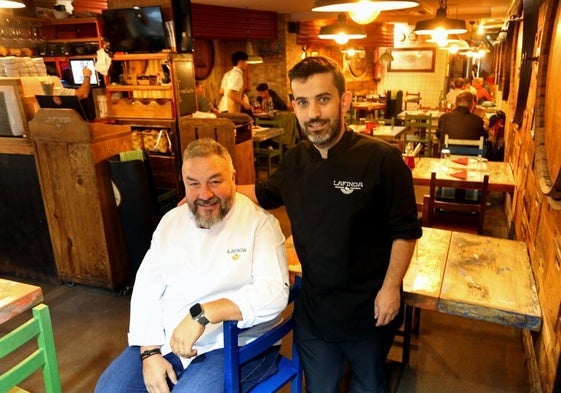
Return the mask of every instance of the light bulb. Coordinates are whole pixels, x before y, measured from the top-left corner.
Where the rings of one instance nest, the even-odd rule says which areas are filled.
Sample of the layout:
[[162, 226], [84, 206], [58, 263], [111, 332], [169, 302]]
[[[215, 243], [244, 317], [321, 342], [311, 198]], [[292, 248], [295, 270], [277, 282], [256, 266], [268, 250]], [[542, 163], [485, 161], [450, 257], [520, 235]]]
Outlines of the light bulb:
[[374, 21], [379, 15], [380, 11], [375, 3], [370, 1], [359, 1], [356, 5], [352, 10], [348, 12], [349, 17], [356, 23], [361, 24], [368, 24]]
[[348, 43], [349, 39], [347, 35], [343, 33], [339, 33], [335, 36], [334, 40], [337, 44], [342, 45]]
[[459, 47], [457, 45], [453, 45], [448, 48], [449, 52], [449, 53], [454, 54], [458, 53], [459, 49]]
[[434, 29], [431, 33], [431, 37], [434, 42], [436, 42], [439, 47], [442, 47], [447, 45], [447, 38], [448, 34], [446, 30], [442, 28]]

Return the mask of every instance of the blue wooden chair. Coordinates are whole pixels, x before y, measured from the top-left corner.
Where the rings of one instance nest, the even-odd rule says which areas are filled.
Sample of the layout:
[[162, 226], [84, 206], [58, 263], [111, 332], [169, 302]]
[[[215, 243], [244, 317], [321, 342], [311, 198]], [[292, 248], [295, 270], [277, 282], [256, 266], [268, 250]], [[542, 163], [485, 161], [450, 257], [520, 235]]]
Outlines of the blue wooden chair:
[[[292, 314], [279, 324], [255, 340], [241, 347], [238, 347], [238, 333], [244, 330], [237, 327], [237, 321], [225, 321], [224, 325], [225, 387], [225, 393], [237, 393], [241, 392], [239, 374], [240, 366], [269, 348], [293, 331], [294, 323]], [[261, 382], [250, 391], [254, 393], [271, 393], [276, 392], [289, 383], [291, 384], [291, 393], [301, 393], [302, 389], [303, 375], [301, 366], [296, 347], [293, 341], [291, 359], [279, 354], [277, 362], [278, 371], [267, 379]], [[298, 296], [301, 288], [301, 277], [297, 276], [290, 291], [289, 304]]]
[[50, 315], [48, 307], [44, 303], [33, 308], [33, 318], [18, 327], [14, 330], [0, 338], [0, 358], [3, 358], [19, 349], [24, 350], [22, 347], [33, 340], [37, 341], [37, 348], [28, 356], [11, 367], [0, 375], [0, 391], [12, 393], [26, 391], [16, 386], [27, 378], [37, 370], [42, 369], [44, 384], [46, 393], [62, 393], [61, 385]]

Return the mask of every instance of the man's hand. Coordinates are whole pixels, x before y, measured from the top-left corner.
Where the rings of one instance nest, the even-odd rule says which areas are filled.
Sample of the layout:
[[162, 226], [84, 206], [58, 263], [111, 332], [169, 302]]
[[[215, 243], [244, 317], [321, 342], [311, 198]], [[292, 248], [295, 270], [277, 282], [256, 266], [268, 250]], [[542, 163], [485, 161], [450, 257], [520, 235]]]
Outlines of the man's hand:
[[399, 287], [395, 288], [386, 288], [383, 286], [378, 293], [375, 299], [374, 306], [374, 319], [375, 317], [377, 327], [389, 324], [398, 314], [400, 307], [400, 291]]
[[86, 78], [88, 80], [90, 80], [91, 74], [92, 76], [92, 71], [88, 67], [84, 67], [82, 71], [83, 72], [84, 80], [85, 82]]
[[193, 347], [194, 344], [204, 331], [204, 326], [203, 326], [191, 318], [191, 316], [186, 316], [175, 329], [171, 338], [170, 343], [172, 350], [177, 356], [189, 358], [196, 356], [198, 352]]
[[147, 358], [143, 362], [143, 375], [145, 386], [149, 393], [170, 393], [166, 377], [175, 385], [177, 382], [177, 378], [172, 366], [163, 356], [158, 354], [159, 355], [153, 355]]

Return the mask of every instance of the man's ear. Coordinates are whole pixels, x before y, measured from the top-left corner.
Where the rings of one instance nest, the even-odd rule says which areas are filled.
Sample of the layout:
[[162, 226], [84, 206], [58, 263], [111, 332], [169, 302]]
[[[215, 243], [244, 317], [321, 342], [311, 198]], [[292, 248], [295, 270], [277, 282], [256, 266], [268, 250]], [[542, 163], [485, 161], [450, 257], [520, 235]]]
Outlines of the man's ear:
[[342, 113], [347, 113], [350, 109], [352, 102], [353, 93], [349, 91], [346, 91], [342, 94], [341, 99], [341, 109]]

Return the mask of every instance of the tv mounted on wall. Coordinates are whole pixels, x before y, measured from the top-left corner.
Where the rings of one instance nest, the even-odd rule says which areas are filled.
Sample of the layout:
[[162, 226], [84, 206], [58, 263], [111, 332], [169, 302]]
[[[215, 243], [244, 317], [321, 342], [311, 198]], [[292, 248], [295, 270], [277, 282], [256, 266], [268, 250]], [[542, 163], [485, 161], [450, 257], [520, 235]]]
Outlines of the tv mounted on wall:
[[141, 7], [103, 10], [102, 14], [104, 25], [104, 34], [110, 43], [111, 52], [144, 53], [148, 53], [159, 52], [166, 48], [165, 30], [161, 10], [159, 6], [151, 6], [147, 7]]

